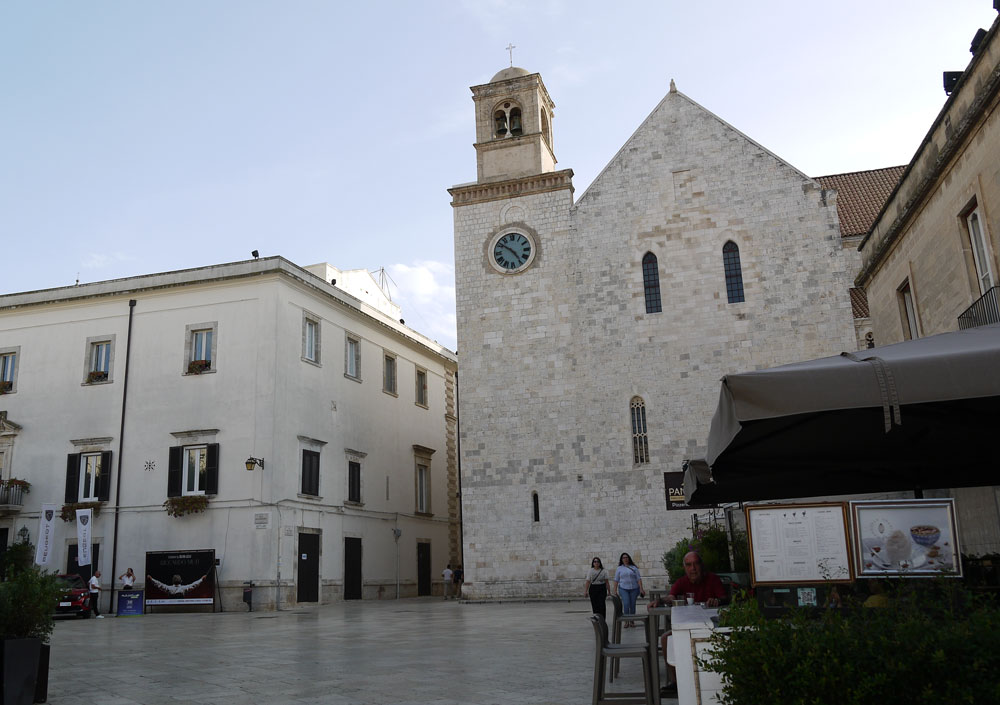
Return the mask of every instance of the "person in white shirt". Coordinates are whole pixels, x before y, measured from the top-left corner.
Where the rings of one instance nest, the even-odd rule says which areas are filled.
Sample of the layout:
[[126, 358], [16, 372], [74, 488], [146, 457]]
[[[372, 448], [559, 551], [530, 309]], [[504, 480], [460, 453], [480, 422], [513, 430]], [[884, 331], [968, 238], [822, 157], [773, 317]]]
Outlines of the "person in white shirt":
[[446, 568], [442, 573], [443, 581], [444, 599], [449, 599], [453, 580], [453, 572], [451, 568], [451, 564], [448, 564]]
[[135, 583], [135, 575], [132, 568], [128, 568], [126, 572], [119, 577], [119, 579], [122, 583], [122, 590], [131, 590]]
[[91, 608], [96, 618], [103, 618], [103, 616], [99, 614], [99, 609], [98, 605], [101, 588], [99, 579], [101, 575], [101, 571], [95, 571], [88, 582], [89, 585]]

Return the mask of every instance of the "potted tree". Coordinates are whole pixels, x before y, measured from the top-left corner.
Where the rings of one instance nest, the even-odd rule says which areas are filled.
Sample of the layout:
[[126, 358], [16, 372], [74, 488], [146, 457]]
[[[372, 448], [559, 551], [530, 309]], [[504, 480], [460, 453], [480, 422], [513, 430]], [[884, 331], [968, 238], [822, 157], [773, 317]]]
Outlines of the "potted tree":
[[[33, 546], [29, 543], [21, 543], [11, 547], [4, 557], [6, 580], [0, 584], [0, 702], [4, 705], [29, 705], [35, 701], [36, 685], [43, 642], [47, 642], [53, 628], [52, 612], [61, 592], [54, 575], [48, 574], [32, 564]], [[47, 669], [42, 680], [47, 682]]]

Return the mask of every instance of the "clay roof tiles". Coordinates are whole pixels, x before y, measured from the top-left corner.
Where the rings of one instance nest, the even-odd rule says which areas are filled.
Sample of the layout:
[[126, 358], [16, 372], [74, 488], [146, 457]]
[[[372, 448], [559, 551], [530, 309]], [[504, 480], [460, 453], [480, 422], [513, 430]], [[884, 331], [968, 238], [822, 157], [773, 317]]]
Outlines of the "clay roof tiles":
[[861, 236], [867, 234], [884, 204], [892, 193], [906, 168], [905, 165], [878, 169], [825, 176], [814, 178], [825, 188], [838, 190], [837, 205], [842, 237]]

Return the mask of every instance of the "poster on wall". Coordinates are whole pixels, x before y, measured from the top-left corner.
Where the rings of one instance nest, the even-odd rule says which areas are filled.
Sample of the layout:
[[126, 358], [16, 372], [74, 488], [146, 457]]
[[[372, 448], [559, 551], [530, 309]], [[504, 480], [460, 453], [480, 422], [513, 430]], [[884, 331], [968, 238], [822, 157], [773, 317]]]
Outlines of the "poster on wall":
[[145, 568], [145, 605], [206, 604], [214, 604], [215, 586], [215, 549], [200, 550], [147, 552]]
[[855, 570], [859, 578], [892, 577], [931, 577], [945, 575], [952, 577], [962, 577], [961, 556], [953, 498], [929, 500], [851, 501], [851, 508], [854, 538]]
[[750, 547], [751, 578], [754, 585], [832, 582], [850, 582], [853, 576], [850, 557], [847, 509], [846, 503], [800, 503], [773, 505], [753, 505], [745, 507]]

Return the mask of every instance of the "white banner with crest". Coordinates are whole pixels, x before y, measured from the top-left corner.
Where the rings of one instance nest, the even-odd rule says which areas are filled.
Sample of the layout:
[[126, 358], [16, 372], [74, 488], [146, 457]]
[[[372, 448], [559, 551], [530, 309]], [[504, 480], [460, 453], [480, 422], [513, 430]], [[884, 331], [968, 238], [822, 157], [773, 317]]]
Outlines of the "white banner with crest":
[[76, 509], [78, 549], [77, 563], [81, 566], [91, 564], [91, 538], [92, 508], [82, 509]]
[[52, 546], [54, 526], [54, 520], [58, 511], [58, 505], [54, 504], [43, 504], [41, 508], [41, 515], [39, 521], [39, 527], [38, 538], [36, 548], [35, 563], [40, 566], [45, 566], [50, 563], [52, 554]]

